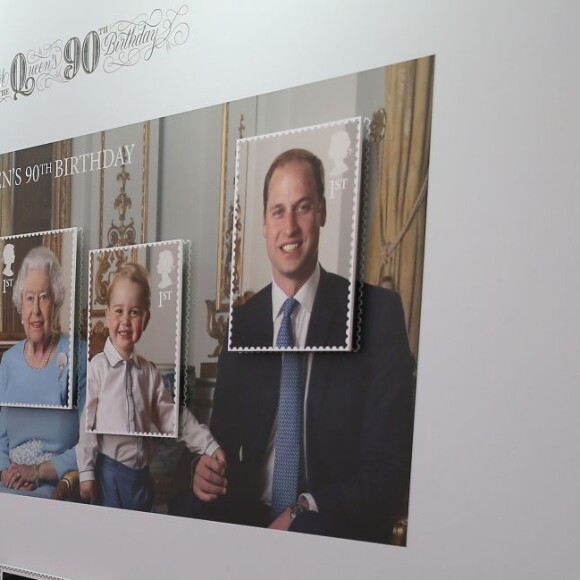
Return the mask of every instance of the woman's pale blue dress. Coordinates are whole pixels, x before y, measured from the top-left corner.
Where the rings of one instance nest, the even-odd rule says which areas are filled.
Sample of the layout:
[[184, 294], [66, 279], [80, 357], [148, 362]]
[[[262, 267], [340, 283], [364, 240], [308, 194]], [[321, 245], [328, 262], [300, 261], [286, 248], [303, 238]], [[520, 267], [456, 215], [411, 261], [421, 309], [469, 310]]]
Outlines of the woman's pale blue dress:
[[[77, 350], [74, 367], [75, 381], [78, 392], [78, 409], [40, 408], [1, 406], [0, 411], [0, 470], [8, 468], [11, 463], [38, 463], [39, 459], [52, 461], [60, 479], [66, 471], [77, 468], [75, 450], [79, 434], [79, 416], [84, 405], [86, 378], [86, 348], [82, 343]], [[0, 366], [0, 402], [20, 404], [68, 405], [68, 375], [70, 367], [68, 363], [70, 342], [68, 336], [61, 335], [56, 352], [47, 366], [41, 369], [31, 369], [24, 359], [24, 341], [18, 343], [4, 353]], [[0, 482], [0, 492], [39, 497], [50, 497], [56, 484], [44, 483], [32, 492], [7, 488]]]

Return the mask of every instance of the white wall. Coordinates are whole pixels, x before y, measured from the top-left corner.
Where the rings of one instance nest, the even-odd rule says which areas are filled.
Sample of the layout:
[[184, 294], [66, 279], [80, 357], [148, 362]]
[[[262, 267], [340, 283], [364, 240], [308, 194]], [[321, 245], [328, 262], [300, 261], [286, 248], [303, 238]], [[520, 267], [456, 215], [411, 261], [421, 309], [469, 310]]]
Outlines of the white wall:
[[[76, 579], [173, 578], [379, 578], [512, 579], [576, 578], [579, 574], [577, 547], [580, 530], [579, 407], [578, 330], [580, 326], [578, 254], [580, 202], [577, 173], [580, 93], [578, 3], [566, 0], [552, 2], [435, 0], [362, 0], [342, 3], [298, 0], [287, 6], [263, 0], [250, 3], [227, 0], [217, 3], [190, 1], [191, 37], [186, 45], [109, 76], [101, 71], [26, 99], [0, 104], [1, 152], [222, 102], [435, 53], [436, 65], [426, 252], [408, 549], [294, 535], [14, 497], [0, 497], [0, 561]], [[74, 35], [157, 6], [152, 0], [88, 3], [81, 9], [71, 0], [55, 5], [38, 1], [16, 4], [3, 0], [0, 5], [0, 68], [18, 51]], [[187, 184], [182, 183], [180, 228], [193, 221], [211, 237], [213, 225], [203, 223], [203, 213]], [[160, 232], [172, 223], [167, 215], [160, 224]]]

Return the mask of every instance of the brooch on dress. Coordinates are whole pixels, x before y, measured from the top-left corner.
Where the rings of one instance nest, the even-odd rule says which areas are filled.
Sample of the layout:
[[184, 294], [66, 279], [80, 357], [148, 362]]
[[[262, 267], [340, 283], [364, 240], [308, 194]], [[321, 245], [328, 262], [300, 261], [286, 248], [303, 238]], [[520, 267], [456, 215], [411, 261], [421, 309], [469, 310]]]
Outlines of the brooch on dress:
[[68, 358], [66, 354], [67, 353], [61, 352], [57, 354], [57, 364], [59, 371], [58, 378], [59, 382], [61, 378], [68, 363]]

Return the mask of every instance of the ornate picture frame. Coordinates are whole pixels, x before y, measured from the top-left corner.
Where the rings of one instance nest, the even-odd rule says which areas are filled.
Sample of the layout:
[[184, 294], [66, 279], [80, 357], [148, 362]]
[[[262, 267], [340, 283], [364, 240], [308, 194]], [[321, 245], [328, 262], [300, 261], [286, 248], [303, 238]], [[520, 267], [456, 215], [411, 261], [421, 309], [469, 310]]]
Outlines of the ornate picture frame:
[[[18, 177], [14, 174], [10, 183], [3, 183], [0, 189], [0, 236], [6, 236], [67, 228], [71, 227], [71, 175], [54, 176], [49, 172], [41, 173], [40, 168], [50, 166], [57, 161], [62, 161], [72, 155], [72, 138], [53, 143], [0, 155], [0, 171], [10, 174], [14, 167], [25, 164], [29, 168], [35, 166], [39, 168], [38, 175], [24, 171]], [[17, 327], [6, 326], [0, 318], [0, 352], [4, 351], [21, 337]]]
[[[118, 167], [107, 168], [102, 166], [99, 173], [99, 217], [98, 246], [102, 248], [113, 248], [147, 242], [149, 233], [149, 205], [150, 189], [151, 121], [147, 121], [141, 124], [133, 125], [114, 131], [102, 131], [99, 136], [101, 150], [112, 148], [121, 152], [124, 162]], [[96, 270], [98, 281], [93, 293], [95, 301], [92, 305], [92, 312], [94, 317], [103, 317], [108, 279], [124, 262], [136, 259], [135, 249], [127, 251], [115, 251], [107, 261], [103, 259]]]

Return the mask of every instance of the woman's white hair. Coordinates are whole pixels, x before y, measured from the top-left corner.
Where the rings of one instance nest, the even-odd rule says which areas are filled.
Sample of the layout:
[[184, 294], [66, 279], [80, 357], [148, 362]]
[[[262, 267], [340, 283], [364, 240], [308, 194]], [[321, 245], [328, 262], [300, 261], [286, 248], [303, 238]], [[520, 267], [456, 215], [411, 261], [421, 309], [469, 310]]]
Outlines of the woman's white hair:
[[44, 271], [49, 275], [51, 290], [54, 300], [56, 312], [60, 309], [64, 301], [66, 290], [63, 279], [61, 266], [55, 254], [49, 249], [41, 245], [30, 250], [25, 257], [17, 275], [13, 290], [13, 302], [19, 314], [22, 312], [22, 296], [24, 283], [30, 271]]

